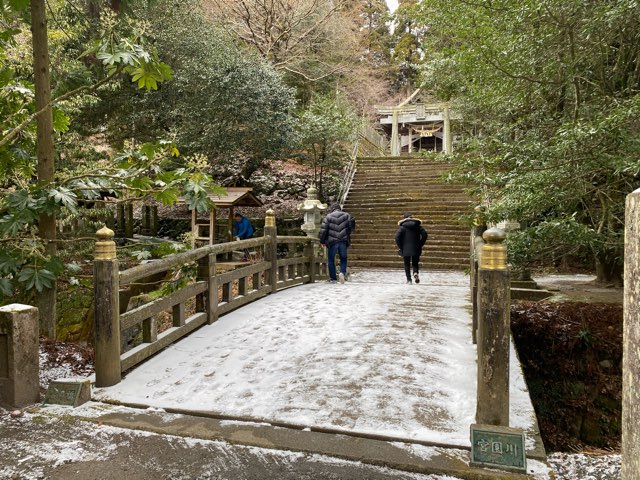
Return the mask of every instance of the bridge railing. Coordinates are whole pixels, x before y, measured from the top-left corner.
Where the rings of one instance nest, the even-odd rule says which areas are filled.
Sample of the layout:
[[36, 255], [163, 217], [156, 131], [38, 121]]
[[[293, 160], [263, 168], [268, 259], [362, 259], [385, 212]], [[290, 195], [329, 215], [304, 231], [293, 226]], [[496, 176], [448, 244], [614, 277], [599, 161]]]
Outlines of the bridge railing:
[[470, 235], [471, 265], [470, 280], [473, 311], [472, 333], [473, 341], [477, 346], [477, 358], [478, 374], [476, 424], [509, 426], [510, 300], [510, 274], [504, 242], [506, 236], [503, 230], [495, 228], [486, 229], [482, 207], [477, 207], [475, 225]]
[[[317, 275], [326, 270], [326, 259], [316, 254], [315, 240], [310, 237], [277, 236], [274, 212], [269, 211], [265, 220], [265, 233], [264, 237], [205, 246], [119, 272], [112, 231], [107, 229], [99, 230], [94, 265], [95, 313], [95, 355], [96, 387], [116, 385], [124, 372], [203, 325], [214, 323], [220, 316], [283, 288], [314, 282]], [[159, 298], [122, 313], [119, 304], [121, 287], [146, 282], [154, 275], [162, 274], [194, 262], [198, 263], [195, 280]], [[219, 271], [225, 264], [217, 260], [219, 255], [246, 249], [256, 249], [256, 261], [228, 271]], [[143, 343], [121, 354], [122, 332], [137, 326], [142, 334]], [[171, 326], [159, 333], [159, 317], [170, 311]], [[278, 245], [287, 245], [288, 255], [283, 259]]]

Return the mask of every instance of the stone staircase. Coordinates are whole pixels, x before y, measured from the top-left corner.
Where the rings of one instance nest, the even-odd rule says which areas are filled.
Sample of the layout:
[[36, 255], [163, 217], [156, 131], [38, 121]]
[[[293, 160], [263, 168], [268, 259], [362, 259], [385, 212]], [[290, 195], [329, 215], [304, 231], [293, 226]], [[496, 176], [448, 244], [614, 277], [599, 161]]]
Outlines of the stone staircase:
[[402, 268], [402, 259], [398, 256], [394, 238], [398, 222], [407, 211], [422, 220], [429, 237], [421, 259], [421, 267], [432, 270], [463, 270], [469, 267], [469, 228], [458, 224], [457, 217], [462, 213], [468, 211], [471, 201], [460, 186], [445, 184], [440, 177], [447, 169], [447, 165], [422, 158], [404, 157], [358, 158], [357, 170], [343, 209], [353, 215], [357, 223], [356, 231], [352, 236], [352, 244], [349, 250], [349, 265], [355, 267]]

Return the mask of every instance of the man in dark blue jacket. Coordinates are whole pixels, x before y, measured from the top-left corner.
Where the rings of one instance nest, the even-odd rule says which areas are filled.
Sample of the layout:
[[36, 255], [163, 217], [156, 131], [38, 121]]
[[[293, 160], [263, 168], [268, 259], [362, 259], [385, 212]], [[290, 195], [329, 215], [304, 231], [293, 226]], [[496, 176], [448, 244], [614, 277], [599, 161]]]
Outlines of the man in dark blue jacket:
[[[247, 239], [253, 237], [254, 229], [249, 219], [238, 213], [235, 213], [235, 219], [233, 229], [233, 234], [236, 240], [242, 240]], [[249, 250], [244, 248], [243, 253], [243, 260], [248, 262], [249, 258]]]
[[[349, 213], [342, 211], [339, 204], [333, 204], [328, 211], [329, 212], [322, 223], [319, 236], [320, 244], [327, 247], [328, 251], [328, 260], [329, 280], [332, 284], [339, 280], [343, 285], [347, 271], [347, 251], [350, 241], [350, 237], [355, 225], [355, 221]], [[336, 252], [340, 258], [340, 272], [337, 278], [336, 273], [335, 258]]]

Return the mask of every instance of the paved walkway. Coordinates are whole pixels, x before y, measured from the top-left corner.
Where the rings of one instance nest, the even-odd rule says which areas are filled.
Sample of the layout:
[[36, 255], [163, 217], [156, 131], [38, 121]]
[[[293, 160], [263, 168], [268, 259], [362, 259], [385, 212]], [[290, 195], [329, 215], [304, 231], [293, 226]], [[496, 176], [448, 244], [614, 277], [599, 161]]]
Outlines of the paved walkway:
[[[405, 285], [401, 271], [369, 271], [355, 273], [345, 285], [321, 283], [292, 288], [269, 296], [223, 317], [216, 324], [204, 327], [127, 374], [119, 385], [94, 391], [94, 399], [157, 408], [315, 429], [387, 437], [420, 443], [469, 448], [469, 425], [474, 422], [476, 389], [475, 347], [472, 343], [468, 277], [458, 272], [427, 272], [419, 285]], [[511, 425], [528, 432], [528, 448], [533, 450], [537, 429], [535, 417], [517, 360], [512, 365]]]

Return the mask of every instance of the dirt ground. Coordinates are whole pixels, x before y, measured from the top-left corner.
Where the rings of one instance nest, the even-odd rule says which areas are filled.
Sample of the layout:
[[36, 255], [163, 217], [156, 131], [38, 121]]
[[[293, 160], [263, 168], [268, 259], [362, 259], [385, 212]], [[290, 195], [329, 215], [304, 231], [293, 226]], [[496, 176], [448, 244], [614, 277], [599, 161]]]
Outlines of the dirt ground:
[[551, 451], [576, 451], [593, 450], [618, 451], [620, 444], [620, 430], [622, 379], [622, 289], [595, 285], [592, 277], [585, 275], [570, 276], [553, 276], [536, 279], [540, 285], [554, 291], [554, 297], [542, 302], [521, 302], [512, 306], [511, 317], [513, 335], [538, 418], [545, 446]]

